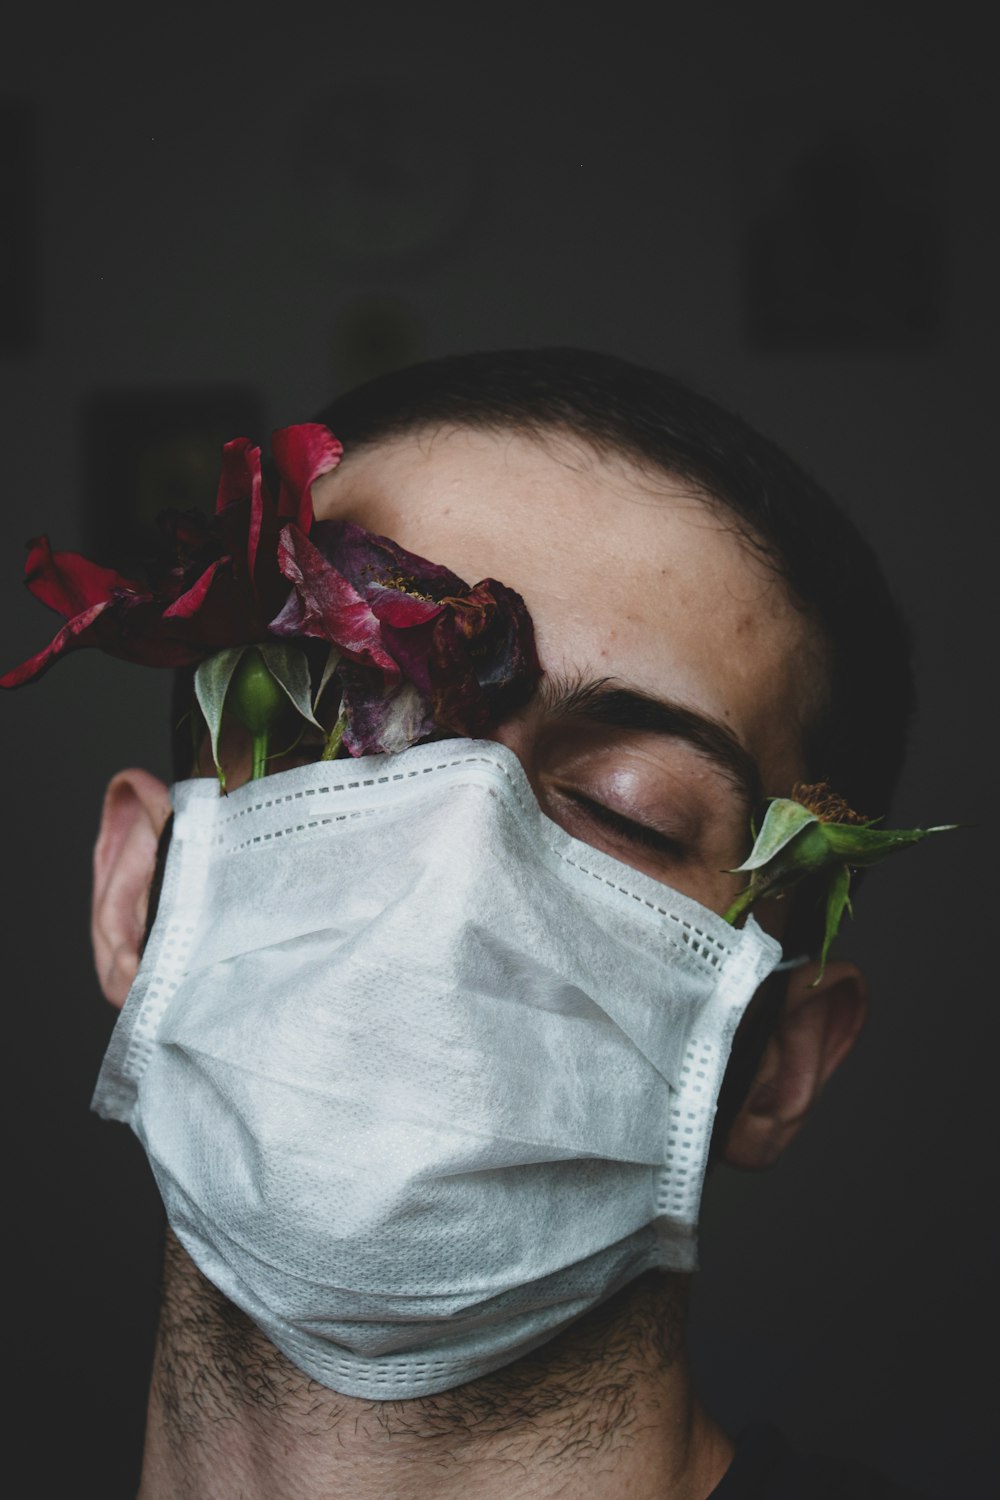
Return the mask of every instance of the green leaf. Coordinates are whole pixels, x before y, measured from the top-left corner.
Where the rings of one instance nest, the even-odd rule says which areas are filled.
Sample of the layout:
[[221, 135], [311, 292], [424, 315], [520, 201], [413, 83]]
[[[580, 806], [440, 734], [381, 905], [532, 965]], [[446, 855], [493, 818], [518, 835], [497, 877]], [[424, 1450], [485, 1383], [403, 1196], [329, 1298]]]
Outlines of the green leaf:
[[225, 790], [225, 776], [218, 756], [218, 743], [225, 702], [234, 673], [248, 647], [240, 646], [221, 651], [201, 662], [196, 670], [194, 684], [196, 697], [209, 731], [213, 758], [221, 786]]
[[818, 985], [822, 979], [829, 950], [837, 934], [845, 910], [852, 914], [850, 895], [851, 869], [844, 863], [832, 872], [827, 896], [824, 934], [820, 956], [820, 970], [812, 986]]
[[819, 821], [817, 815], [797, 801], [783, 798], [771, 799], [766, 816], [747, 860], [730, 873], [742, 873], [755, 870], [766, 864], [808, 825]]
[[313, 712], [311, 685], [308, 659], [302, 649], [293, 645], [268, 642], [257, 647], [272, 677], [301, 716], [316, 727], [322, 729]]
[[313, 712], [317, 710], [321, 699], [330, 681], [341, 658], [342, 654], [337, 647], [331, 644], [329, 648], [328, 656], [323, 671], [320, 683], [313, 702]]

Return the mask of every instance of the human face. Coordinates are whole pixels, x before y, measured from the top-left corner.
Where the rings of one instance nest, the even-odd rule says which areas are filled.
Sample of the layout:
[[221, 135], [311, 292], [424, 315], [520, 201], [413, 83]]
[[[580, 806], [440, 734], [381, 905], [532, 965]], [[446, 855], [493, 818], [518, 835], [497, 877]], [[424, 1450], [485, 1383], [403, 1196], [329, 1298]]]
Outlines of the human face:
[[743, 882], [729, 873], [747, 851], [751, 805], [761, 796], [786, 794], [803, 771], [801, 745], [821, 677], [818, 644], [783, 584], [727, 525], [727, 518], [680, 481], [601, 456], [576, 440], [451, 428], [421, 431], [361, 448], [312, 488], [316, 517], [351, 520], [451, 569], [470, 583], [493, 576], [522, 594], [533, 618], [545, 678], [531, 702], [492, 732], [518, 755], [544, 812], [569, 832], [721, 913]]

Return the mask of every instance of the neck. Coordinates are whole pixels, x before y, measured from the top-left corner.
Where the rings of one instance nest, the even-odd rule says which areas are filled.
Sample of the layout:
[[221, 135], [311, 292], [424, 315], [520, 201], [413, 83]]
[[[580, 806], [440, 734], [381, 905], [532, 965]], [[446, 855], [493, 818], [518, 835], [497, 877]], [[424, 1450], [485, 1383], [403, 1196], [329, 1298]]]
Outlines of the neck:
[[570, 1493], [580, 1500], [705, 1500], [721, 1477], [733, 1453], [727, 1439], [692, 1397], [682, 1339], [686, 1294], [685, 1279], [650, 1272], [538, 1351], [493, 1375], [432, 1397], [396, 1402], [370, 1402], [340, 1395], [313, 1382], [288, 1362], [243, 1314], [208, 1284], [168, 1232], [163, 1302], [150, 1400], [140, 1500], [258, 1500], [292, 1494], [299, 1500], [445, 1500], [474, 1494], [481, 1500], [545, 1500]]

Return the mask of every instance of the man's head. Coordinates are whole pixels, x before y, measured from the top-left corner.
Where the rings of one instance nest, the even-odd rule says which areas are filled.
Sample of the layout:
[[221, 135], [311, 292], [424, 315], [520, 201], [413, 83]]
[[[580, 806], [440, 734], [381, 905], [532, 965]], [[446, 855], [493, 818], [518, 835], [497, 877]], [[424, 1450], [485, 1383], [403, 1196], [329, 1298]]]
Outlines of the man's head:
[[[550, 441], [568, 435], [615, 467], [626, 460], [646, 474], [652, 496], [664, 474], [689, 497], [703, 500], [719, 524], [735, 532], [785, 584], [790, 600], [816, 627], [827, 664], [810, 686], [818, 695], [802, 748], [811, 778], [826, 778], [849, 803], [873, 816], [884, 815], [900, 768], [913, 701], [908, 632], [870, 547], [833, 499], [785, 454], [739, 418], [663, 374], [608, 355], [576, 349], [543, 349], [464, 355], [432, 361], [384, 376], [342, 396], [318, 415], [344, 441], [348, 458], [374, 443], [452, 427], [503, 434], [513, 432]], [[601, 523], [606, 535], [613, 535], [618, 508], [612, 495]]]
[[[546, 678], [537, 699], [494, 731], [519, 756], [546, 813], [573, 833], [721, 912], [740, 884], [729, 872], [746, 852], [751, 812], [762, 796], [788, 794], [794, 781], [823, 778], [869, 815], [883, 813], [900, 760], [910, 694], [905, 633], [867, 546], [819, 488], [743, 423], [664, 377], [604, 356], [574, 351], [526, 351], [438, 361], [383, 378], [341, 399], [321, 415], [346, 445], [343, 464], [313, 487], [316, 513], [355, 521], [451, 568], [469, 581], [493, 575], [522, 593], [534, 619]], [[848, 965], [830, 965], [822, 988], [809, 990], [815, 969], [792, 977], [780, 1028], [752, 1039], [742, 1068], [757, 1078], [730, 1138], [730, 1159], [762, 1165], [781, 1150], [861, 1026], [865, 996], [860, 976]], [[118, 857], [129, 839], [147, 856], [151, 834], [136, 834], [144, 799], [151, 831], [163, 813], [162, 795], [134, 782], [120, 783], [109, 798], [108, 831], [98, 849], [98, 890], [114, 893]], [[138, 952], [135, 912], [146, 887], [136, 883], [129, 922], [102, 917], [114, 904], [99, 900], [95, 912], [99, 967], [106, 978], [112, 951]], [[796, 952], [816, 941], [816, 915], [808, 900], [795, 907], [789, 930], [787, 904], [760, 915]], [[133, 963], [130, 958], [108, 991], [121, 1001]]]

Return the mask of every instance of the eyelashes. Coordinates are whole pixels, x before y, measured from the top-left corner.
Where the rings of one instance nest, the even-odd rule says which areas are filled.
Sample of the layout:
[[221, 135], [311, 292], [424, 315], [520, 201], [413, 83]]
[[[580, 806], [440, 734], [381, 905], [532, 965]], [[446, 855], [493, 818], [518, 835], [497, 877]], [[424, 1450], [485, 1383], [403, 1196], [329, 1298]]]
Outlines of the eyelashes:
[[575, 791], [560, 788], [559, 796], [592, 821], [637, 846], [667, 855], [675, 860], [683, 859], [688, 851], [683, 844], [660, 831], [633, 820], [601, 803], [592, 800]]

